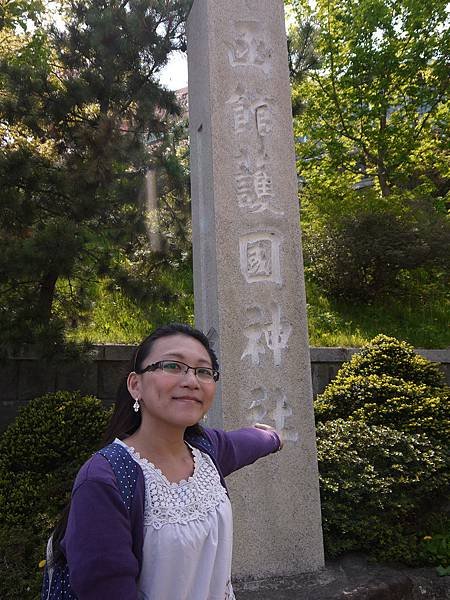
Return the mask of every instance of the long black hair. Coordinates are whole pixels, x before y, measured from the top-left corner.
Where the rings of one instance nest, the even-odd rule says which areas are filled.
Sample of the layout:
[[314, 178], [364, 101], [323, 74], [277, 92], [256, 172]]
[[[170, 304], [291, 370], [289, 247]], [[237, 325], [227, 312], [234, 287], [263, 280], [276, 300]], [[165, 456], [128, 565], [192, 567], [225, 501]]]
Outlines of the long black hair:
[[[141, 423], [141, 411], [135, 412], [132, 407], [135, 401], [128, 389], [127, 382], [128, 374], [121, 381], [118, 388], [113, 413], [103, 435], [103, 441], [105, 445], [110, 443], [116, 438], [123, 439], [129, 436], [137, 430]], [[134, 353], [130, 365], [129, 372], [138, 371], [143, 367], [143, 362], [149, 354], [158, 339], [180, 334], [192, 337], [200, 342], [207, 351], [210, 357], [213, 369], [219, 370], [217, 357], [206, 335], [201, 331], [186, 324], [178, 323], [171, 323], [159, 327], [143, 340]], [[65, 558], [60, 543], [65, 534], [70, 508], [70, 500], [62, 513], [59, 521], [53, 533], [52, 541], [53, 565], [65, 563]], [[201, 433], [200, 423], [186, 428], [186, 433]]]

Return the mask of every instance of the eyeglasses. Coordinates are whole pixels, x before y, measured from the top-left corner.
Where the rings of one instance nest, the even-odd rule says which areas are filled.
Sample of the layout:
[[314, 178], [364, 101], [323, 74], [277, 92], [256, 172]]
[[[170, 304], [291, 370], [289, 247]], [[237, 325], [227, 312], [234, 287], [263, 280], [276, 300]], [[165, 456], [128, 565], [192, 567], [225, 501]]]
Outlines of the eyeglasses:
[[174, 376], [180, 376], [188, 373], [189, 370], [192, 370], [199, 381], [203, 383], [210, 383], [218, 381], [219, 377], [219, 371], [208, 367], [192, 367], [182, 362], [167, 360], [163, 360], [149, 365], [142, 369], [136, 372], [140, 374], [147, 372], [152, 372], [158, 369], [162, 370], [165, 373]]

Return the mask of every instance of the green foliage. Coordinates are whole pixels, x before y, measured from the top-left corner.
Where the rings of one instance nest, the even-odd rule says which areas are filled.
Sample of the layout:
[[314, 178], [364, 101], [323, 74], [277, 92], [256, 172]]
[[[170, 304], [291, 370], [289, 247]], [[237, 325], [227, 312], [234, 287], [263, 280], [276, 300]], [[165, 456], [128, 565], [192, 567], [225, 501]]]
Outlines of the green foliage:
[[[446, 72], [447, 68], [448, 32], [446, 28], [447, 4], [442, 0], [426, 5], [406, 1], [394, 2], [390, 0], [352, 0], [347, 2], [319, 0], [312, 7], [308, 1], [292, 0], [298, 24], [308, 21], [314, 22], [316, 29], [315, 51], [320, 55], [320, 65], [299, 82], [307, 107], [298, 122], [299, 133], [308, 139], [298, 147], [301, 164], [309, 171], [313, 170], [314, 162], [308, 169], [301, 159], [325, 155], [320, 170], [337, 170], [336, 177], [352, 176], [355, 183], [363, 177], [374, 177], [381, 194], [385, 196], [395, 188], [412, 189], [425, 184], [445, 192], [444, 181], [433, 181], [436, 172], [433, 168], [446, 151], [446, 129], [442, 126], [444, 115], [448, 115]], [[417, 153], [422, 144], [429, 149], [433, 143], [436, 153], [432, 163], [419, 162]], [[428, 151], [426, 158], [433, 158]]]
[[449, 477], [444, 458], [425, 435], [414, 435], [383, 426], [368, 425], [360, 421], [346, 421], [338, 419], [317, 425], [317, 436], [324, 535], [327, 556], [334, 557], [349, 551], [362, 551], [380, 561], [398, 561], [410, 564], [438, 564], [430, 553], [426, 557], [421, 550], [421, 522], [431, 506], [437, 511], [444, 499]]
[[43, 571], [39, 566], [45, 555], [45, 540], [25, 523], [19, 527], [11, 527], [0, 524], [0, 555], [1, 559], [0, 570], [0, 591], [2, 600], [37, 600], [40, 596], [40, 589], [42, 585]]
[[105, 428], [109, 412], [104, 409], [100, 401], [92, 397], [82, 397], [79, 393], [59, 392], [35, 399], [22, 409], [16, 419], [0, 437], [0, 596], [6, 600], [36, 598], [43, 577], [39, 570], [39, 563], [45, 556], [45, 546], [47, 538], [54, 527], [59, 513], [68, 501], [75, 474], [81, 465], [101, 444], [101, 434]]
[[438, 573], [442, 576], [446, 575], [450, 575], [450, 524], [447, 524], [447, 532], [442, 534], [436, 533], [431, 536], [424, 536], [420, 550], [424, 558], [427, 562], [437, 566]]
[[[425, 5], [402, 0], [326, 1], [292, 0], [288, 3], [297, 18], [291, 34], [294, 40], [300, 37], [305, 24], [310, 24], [310, 42], [318, 57], [317, 64], [293, 73], [293, 105], [302, 105], [295, 118], [299, 178], [303, 184], [301, 196], [306, 266], [309, 275], [330, 297], [362, 302], [385, 296], [408, 296], [407, 275], [420, 268], [449, 279], [448, 265], [443, 260], [450, 248], [450, 227], [446, 213], [450, 176], [448, 165], [448, 136], [450, 117], [446, 78], [448, 49], [447, 4], [444, 0]], [[312, 51], [303, 43], [307, 56]]]
[[[301, 113], [305, 107], [304, 100], [298, 92], [298, 84], [306, 80], [308, 72], [320, 66], [320, 58], [316, 51], [317, 37], [318, 31], [313, 20], [307, 19], [290, 28], [288, 35], [288, 48], [289, 68], [291, 80], [297, 84], [292, 90], [292, 107], [294, 117]], [[293, 13], [289, 2], [285, 2], [288, 20]]]
[[443, 377], [438, 366], [415, 353], [412, 347], [405, 343], [380, 334], [342, 367], [335, 378], [315, 403], [316, 415], [319, 422], [342, 418], [374, 425], [384, 425], [412, 433], [425, 433], [432, 442], [445, 445], [449, 435], [450, 414], [449, 389], [443, 382]]
[[328, 223], [323, 223], [323, 217], [311, 227], [306, 227], [304, 241], [306, 273], [329, 295], [335, 298], [343, 298], [348, 301], [372, 301], [384, 296], [406, 297], [411, 291], [404, 274], [426, 268], [437, 276], [447, 270], [445, 258], [450, 252], [450, 224], [431, 206], [420, 208], [416, 202], [407, 212], [395, 211], [393, 207], [375, 207], [369, 202], [357, 212], [350, 212]]
[[41, 16], [44, 11], [44, 3], [40, 0], [13, 0], [15, 1], [2, 2], [0, 6], [0, 30], [14, 28], [26, 31], [30, 24], [32, 22], [36, 23], [37, 19]]
[[389, 336], [404, 340], [418, 348], [444, 348], [450, 345], [450, 330], [448, 326], [448, 315], [450, 311], [450, 299], [447, 287], [440, 277], [420, 270], [414, 277], [408, 275], [406, 284], [410, 292], [408, 296], [376, 298], [369, 304], [359, 304], [352, 300], [337, 299], [325, 294], [319, 286], [310, 280], [306, 282], [306, 289], [310, 343], [314, 346], [361, 347], [381, 332]]
[[[84, 319], [73, 323], [73, 327], [67, 331], [68, 339], [80, 342], [87, 341], [95, 343], [140, 343], [155, 327], [171, 321], [179, 321], [194, 324], [194, 309], [191, 266], [182, 264], [177, 267], [165, 266], [162, 270], [153, 271], [152, 276], [143, 282], [128, 279], [126, 286], [127, 293], [113, 280], [100, 280], [94, 296], [92, 306]], [[130, 289], [131, 285], [135, 281], [136, 287]]]
[[380, 335], [376, 337], [348, 362], [343, 365], [335, 380], [343, 381], [350, 376], [388, 375], [409, 382], [436, 387], [443, 387], [443, 376], [438, 365], [417, 354], [409, 344], [384, 335]]
[[[29, 520], [30, 506], [37, 515], [40, 511], [47, 512], [51, 504], [56, 515], [64, 503], [65, 498], [61, 498], [61, 489], [65, 486], [65, 493], [71, 489], [66, 485], [72, 481], [77, 468], [84, 462], [99, 443], [101, 434], [106, 424], [107, 413], [99, 400], [93, 397], [83, 397], [79, 393], [65, 392], [57, 392], [30, 401], [20, 412], [17, 418], [6, 430], [0, 439], [0, 476], [2, 483], [2, 493], [0, 497], [0, 512], [3, 522], [16, 525]], [[52, 495], [55, 491], [58, 502], [52, 501]]]
[[343, 365], [336, 377], [316, 400], [317, 436], [324, 528], [327, 549], [331, 557], [352, 550], [364, 551], [378, 560], [395, 560], [413, 564], [441, 564], [431, 550], [423, 546], [423, 537], [448, 535], [448, 518], [444, 530], [433, 518], [443, 508], [449, 479], [449, 458], [447, 450], [450, 416], [449, 389], [444, 383], [439, 367], [416, 354], [410, 345], [380, 334]]

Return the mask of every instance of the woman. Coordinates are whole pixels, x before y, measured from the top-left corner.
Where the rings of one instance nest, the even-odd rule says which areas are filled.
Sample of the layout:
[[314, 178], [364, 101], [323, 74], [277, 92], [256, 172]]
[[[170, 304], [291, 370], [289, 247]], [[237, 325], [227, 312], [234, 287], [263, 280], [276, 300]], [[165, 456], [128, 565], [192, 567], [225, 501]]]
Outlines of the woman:
[[53, 547], [57, 560], [66, 559], [72, 592], [81, 600], [221, 600], [234, 598], [231, 582], [232, 518], [224, 477], [263, 456], [279, 450], [282, 446], [279, 436], [270, 426], [262, 425], [228, 432], [200, 427], [199, 423], [212, 404], [219, 375], [217, 358], [204, 333], [185, 325], [171, 324], [157, 329], [138, 346], [133, 362], [133, 367], [119, 393], [114, 412], [108, 428], [106, 442], [115, 442], [109, 447], [129, 454], [138, 465], [136, 483], [128, 496], [130, 503], [128, 511], [117, 482], [130, 476], [118, 466], [118, 479], [104, 455], [97, 453], [83, 465], [75, 481], [66, 529], [55, 533]]

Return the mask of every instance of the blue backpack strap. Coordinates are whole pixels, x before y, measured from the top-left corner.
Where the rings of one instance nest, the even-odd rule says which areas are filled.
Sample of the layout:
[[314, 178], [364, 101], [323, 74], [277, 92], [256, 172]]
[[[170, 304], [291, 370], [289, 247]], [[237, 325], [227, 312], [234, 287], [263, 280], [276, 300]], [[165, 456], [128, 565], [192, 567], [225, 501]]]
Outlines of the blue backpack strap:
[[192, 433], [191, 431], [187, 430], [185, 434], [185, 440], [192, 445], [208, 454], [212, 458], [216, 461], [217, 457], [216, 456], [215, 450], [208, 437], [203, 433]]
[[41, 595], [41, 600], [47, 600], [48, 596], [49, 596], [50, 586], [50, 582], [48, 566], [47, 563], [44, 568], [43, 583], [42, 582]]
[[221, 483], [227, 492], [228, 494], [228, 489], [226, 483], [219, 465], [216, 450], [212, 444], [208, 436], [204, 432], [198, 433], [187, 430], [185, 433], [185, 441], [202, 451], [209, 455], [217, 469], [220, 476]]
[[131, 456], [127, 449], [120, 444], [114, 442], [97, 452], [106, 458], [110, 464], [113, 471], [116, 477], [119, 489], [124, 503], [130, 512], [133, 498], [136, 486], [139, 466]]

